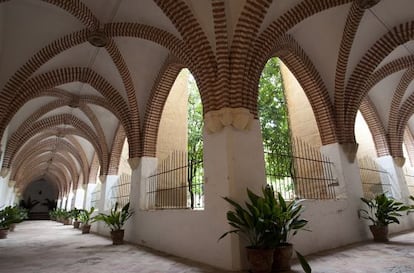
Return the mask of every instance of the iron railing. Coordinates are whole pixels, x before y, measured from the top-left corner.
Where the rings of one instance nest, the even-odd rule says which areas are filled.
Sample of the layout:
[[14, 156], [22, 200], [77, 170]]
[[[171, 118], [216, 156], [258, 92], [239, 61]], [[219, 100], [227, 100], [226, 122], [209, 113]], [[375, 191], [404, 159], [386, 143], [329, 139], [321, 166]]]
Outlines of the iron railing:
[[392, 186], [391, 181], [390, 174], [385, 170], [370, 157], [366, 157], [358, 159], [358, 163], [360, 170], [360, 174], [364, 197], [369, 199], [374, 197], [374, 196], [379, 194], [386, 193], [392, 194]]
[[406, 181], [409, 192], [410, 195], [414, 195], [414, 174], [412, 169], [404, 168], [403, 171], [404, 171], [405, 181]]
[[194, 209], [200, 209], [204, 208], [204, 201], [203, 162], [189, 160], [186, 152], [176, 151], [160, 163], [155, 173], [148, 177], [147, 189], [148, 205], [148, 209], [185, 209], [189, 208]]
[[112, 187], [111, 188], [111, 200], [114, 205], [117, 201], [119, 207], [123, 207], [125, 205], [129, 202], [130, 194], [131, 179], [131, 175], [126, 173], [122, 173], [119, 177], [118, 183]]
[[298, 139], [294, 139], [292, 147], [292, 154], [272, 153], [265, 153], [267, 183], [273, 186], [275, 190], [281, 193], [285, 199], [291, 200], [299, 198], [308, 199], [336, 199], [335, 188], [339, 183], [333, 172], [334, 164], [317, 149]]
[[100, 199], [101, 199], [101, 192], [100, 188], [96, 189], [91, 193], [91, 207], [94, 207], [96, 209], [98, 208]]

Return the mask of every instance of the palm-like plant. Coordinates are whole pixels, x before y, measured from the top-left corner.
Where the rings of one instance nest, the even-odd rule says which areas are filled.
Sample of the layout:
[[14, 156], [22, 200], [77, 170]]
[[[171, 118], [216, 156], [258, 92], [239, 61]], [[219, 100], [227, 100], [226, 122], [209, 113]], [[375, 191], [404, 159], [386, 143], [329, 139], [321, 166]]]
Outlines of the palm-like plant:
[[80, 212], [78, 217], [80, 221], [81, 221], [83, 225], [89, 225], [92, 218], [91, 216], [95, 209], [94, 207], [91, 207], [90, 210], [83, 210]]
[[368, 209], [360, 209], [358, 212], [360, 218], [365, 219], [371, 221], [373, 226], [387, 226], [392, 223], [400, 224], [398, 217], [403, 215], [399, 212], [408, 211], [410, 207], [401, 202], [397, 201], [391, 197], [387, 197], [385, 193], [377, 195], [372, 199], [360, 198], [368, 207]]
[[123, 226], [129, 218], [133, 215], [133, 210], [132, 212], [129, 208], [130, 204], [129, 201], [120, 211], [118, 208], [118, 202], [116, 202], [115, 206], [111, 209], [110, 214], [99, 213], [99, 214], [94, 217], [93, 221], [103, 221], [111, 230], [112, 231], [121, 230]]

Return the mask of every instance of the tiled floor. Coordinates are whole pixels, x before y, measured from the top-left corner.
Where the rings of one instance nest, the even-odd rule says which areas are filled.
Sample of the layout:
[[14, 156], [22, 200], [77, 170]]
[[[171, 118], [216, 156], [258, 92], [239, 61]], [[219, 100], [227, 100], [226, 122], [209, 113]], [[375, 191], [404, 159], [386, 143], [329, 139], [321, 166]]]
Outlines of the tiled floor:
[[[222, 273], [227, 272], [221, 270], [165, 254], [132, 245], [112, 246], [109, 239], [91, 234], [87, 235], [81, 235], [80, 231], [74, 229], [70, 226], [64, 226], [58, 223], [49, 221], [33, 221], [19, 224], [15, 232], [9, 234], [8, 238], [0, 241], [0, 273], [7, 273], [96, 273], [118, 272], [125, 273], [131, 272], [148, 273], [188, 273], [192, 272], [207, 273]], [[384, 244], [368, 242], [318, 254], [308, 257], [314, 273], [414, 273], [414, 233], [407, 233], [392, 237], [390, 243]], [[302, 272], [299, 265], [294, 265], [292, 272]]]

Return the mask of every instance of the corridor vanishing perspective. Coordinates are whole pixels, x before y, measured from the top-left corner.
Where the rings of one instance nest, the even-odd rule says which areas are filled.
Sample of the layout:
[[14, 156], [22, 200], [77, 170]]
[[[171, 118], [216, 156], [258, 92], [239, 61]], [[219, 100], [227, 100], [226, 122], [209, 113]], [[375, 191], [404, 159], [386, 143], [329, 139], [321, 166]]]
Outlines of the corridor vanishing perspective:
[[[188, 260], [146, 248], [133, 245], [113, 246], [108, 238], [92, 234], [82, 235], [71, 226], [65, 226], [57, 222], [45, 221], [28, 221], [18, 225], [18, 232], [12, 233], [8, 240], [1, 241], [0, 246], [0, 273], [30, 273], [34, 272], [49, 273], [109, 273], [120, 272], [127, 273], [131, 272], [148, 273], [225, 273], [229, 272]], [[403, 233], [392, 237], [389, 243], [385, 244], [366, 242], [312, 255], [308, 258], [313, 268], [313, 272], [322, 273], [414, 273], [414, 254], [412, 250], [414, 246], [414, 233]], [[291, 273], [298, 273], [302, 271], [296, 261], [292, 267]], [[54, 236], [50, 237], [51, 232]]]
[[[218, 240], [231, 227], [226, 216], [231, 207], [223, 196], [245, 205], [248, 190], [258, 195], [269, 184], [290, 204], [300, 200], [307, 230], [293, 237], [281, 236], [309, 259], [314, 272], [334, 272], [352, 266], [348, 259], [361, 262], [353, 272], [414, 272], [410, 263], [414, 214], [401, 213], [400, 222], [387, 225], [392, 241], [386, 244], [364, 243], [372, 239], [368, 221], [357, 216], [365, 204], [361, 197], [385, 196], [414, 207], [414, 0], [0, 0], [0, 230], [11, 228], [3, 212], [15, 206], [27, 210], [29, 220], [1, 241], [0, 269], [9, 268], [18, 272], [21, 264], [42, 272], [60, 270], [78, 272], [92, 265], [109, 272], [124, 272], [110, 268], [122, 262], [112, 256], [130, 253], [121, 264], [125, 270], [144, 272], [193, 272], [243, 271], [249, 268], [246, 257], [247, 241], [236, 233]], [[132, 214], [124, 228], [126, 246], [108, 247], [104, 238], [73, 233], [71, 229], [49, 221], [50, 212], [88, 211], [91, 218], [128, 204]], [[92, 222], [90, 232], [109, 237], [111, 230], [102, 221]], [[50, 269], [35, 260], [43, 251], [49, 254]], [[352, 244], [352, 252], [325, 252]], [[267, 237], [259, 243], [280, 246], [285, 242], [269, 242]], [[147, 248], [167, 254], [144, 252]], [[158, 261], [163, 268], [151, 268]], [[23, 257], [24, 263], [10, 261]], [[372, 262], [360, 260], [355, 253]], [[301, 271], [295, 263], [293, 270]]]

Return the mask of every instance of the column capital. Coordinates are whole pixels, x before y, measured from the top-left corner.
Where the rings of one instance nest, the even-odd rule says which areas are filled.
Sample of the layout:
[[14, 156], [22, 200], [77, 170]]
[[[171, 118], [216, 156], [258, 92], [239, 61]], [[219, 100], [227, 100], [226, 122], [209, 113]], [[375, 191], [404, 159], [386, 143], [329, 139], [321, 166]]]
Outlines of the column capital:
[[16, 185], [16, 181], [12, 180], [9, 180], [8, 185], [10, 187], [14, 187]]
[[139, 165], [141, 161], [141, 157], [136, 157], [134, 158], [130, 158], [129, 157], [128, 162], [132, 170], [136, 170]]
[[10, 170], [11, 169], [7, 168], [3, 167], [2, 169], [1, 167], [0, 176], [4, 178], [5, 177], [9, 174]]
[[402, 156], [396, 156], [398, 157], [393, 157], [394, 162], [397, 166], [401, 168], [405, 163], [405, 158]]
[[356, 143], [341, 143], [341, 146], [343, 151], [346, 156], [349, 163], [353, 163], [355, 160], [358, 149], [358, 143], [354, 142]]
[[239, 130], [249, 130], [252, 121], [254, 116], [250, 112], [247, 108], [230, 108], [226, 107], [218, 110], [210, 111], [205, 114], [204, 123], [205, 121], [205, 127], [208, 133], [213, 133], [220, 132], [224, 127], [231, 126]]

